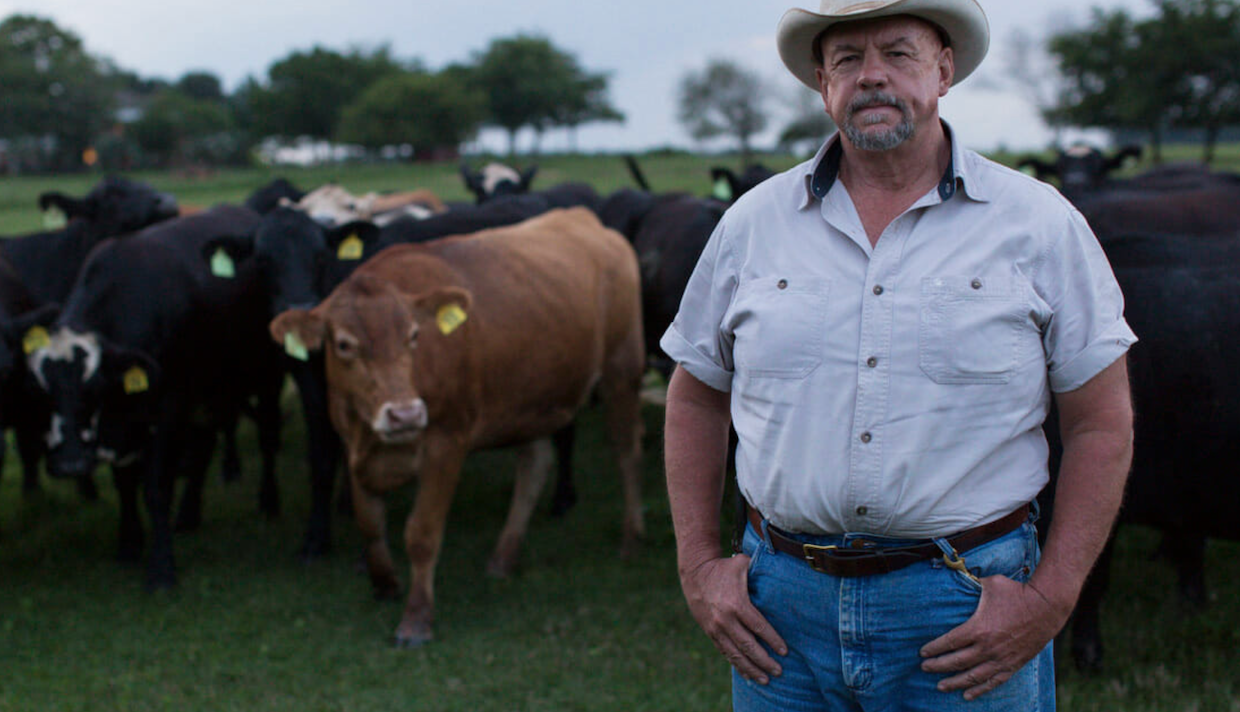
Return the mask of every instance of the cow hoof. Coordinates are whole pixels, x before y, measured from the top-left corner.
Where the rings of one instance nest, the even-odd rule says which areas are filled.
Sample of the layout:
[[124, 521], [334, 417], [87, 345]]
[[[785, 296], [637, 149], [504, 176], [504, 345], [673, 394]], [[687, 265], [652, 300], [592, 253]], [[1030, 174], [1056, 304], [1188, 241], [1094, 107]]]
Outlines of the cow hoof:
[[550, 513], [553, 518], [559, 518], [564, 516], [577, 503], [577, 496], [574, 491], [563, 496], [558, 496], [553, 500]]
[[330, 551], [330, 547], [329, 542], [307, 539], [299, 549], [296, 554], [297, 558], [304, 563], [312, 563], [325, 557]]
[[383, 601], [398, 600], [400, 597], [400, 590], [398, 585], [376, 585], [373, 589], [373, 596], [376, 601]]
[[412, 649], [420, 647], [433, 639], [433, 634], [429, 625], [423, 624], [416, 625], [403, 623], [396, 629], [394, 644], [399, 649]]
[[502, 579], [510, 577], [516, 569], [516, 561], [498, 557], [493, 557], [488, 562], [486, 569], [486, 573], [490, 577]]

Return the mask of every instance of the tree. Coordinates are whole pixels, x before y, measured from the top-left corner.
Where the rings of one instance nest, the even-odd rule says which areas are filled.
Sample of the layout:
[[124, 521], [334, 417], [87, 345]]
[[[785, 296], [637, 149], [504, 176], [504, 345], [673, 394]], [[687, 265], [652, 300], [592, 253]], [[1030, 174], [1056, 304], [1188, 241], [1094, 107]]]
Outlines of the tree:
[[43, 147], [48, 155], [31, 158], [42, 165], [49, 158], [52, 168], [81, 169], [83, 153], [97, 135], [112, 122], [112, 97], [115, 87], [115, 70], [110, 64], [87, 53], [79, 38], [48, 20], [28, 15], [12, 15], [0, 23], [0, 84], [4, 89], [4, 97], [0, 104], [0, 136]]
[[1240, 122], [1240, 8], [1236, 3], [1223, 0], [1158, 0], [1160, 16], [1155, 28], [1164, 47], [1180, 48], [1167, 57], [1173, 75], [1177, 77], [1176, 95], [1183, 103], [1181, 111], [1183, 124], [1205, 130], [1203, 162], [1211, 163], [1219, 132], [1224, 126]]
[[175, 86], [177, 90], [187, 97], [198, 100], [218, 102], [224, 100], [224, 93], [219, 78], [210, 72], [202, 71], [193, 71], [185, 74], [178, 80]]
[[515, 153], [516, 134], [522, 127], [532, 128], [539, 139], [546, 129], [559, 125], [574, 129], [583, 122], [598, 120], [622, 120], [620, 114], [608, 104], [606, 97], [606, 74], [586, 74], [573, 56], [558, 49], [545, 37], [520, 34], [514, 37], [494, 39], [485, 51], [474, 54], [469, 74], [473, 83], [485, 94], [489, 108], [489, 123], [507, 130], [509, 139], [509, 154]]
[[682, 78], [679, 90], [679, 119], [694, 139], [703, 140], [723, 136], [734, 137], [740, 145], [743, 164], [751, 161], [751, 139], [766, 127], [767, 116], [762, 106], [766, 97], [762, 81], [757, 75], [728, 60], [712, 59], [701, 73], [691, 72]]
[[343, 54], [317, 46], [308, 52], [296, 51], [268, 67], [268, 86], [253, 84], [246, 88], [247, 111], [257, 135], [301, 136], [328, 139], [335, 134], [343, 108], [354, 101], [374, 82], [384, 77], [412, 69], [392, 58], [386, 46], [370, 53], [356, 50]]
[[786, 150], [794, 151], [798, 145], [809, 143], [816, 149], [835, 128], [834, 122], [826, 112], [820, 95], [806, 90], [798, 84], [788, 102], [793, 116], [780, 133], [778, 144]]
[[220, 162], [226, 158], [231, 142], [220, 136], [232, 127], [231, 119], [225, 107], [217, 102], [194, 98], [176, 90], [168, 89], [156, 95], [147, 106], [141, 118], [129, 127], [130, 134], [144, 152], [163, 164], [194, 161]]
[[486, 115], [486, 102], [481, 93], [447, 75], [409, 72], [387, 76], [375, 82], [354, 102], [344, 109], [337, 138], [374, 149], [388, 145], [411, 144], [419, 154], [446, 147], [455, 148], [474, 134]]

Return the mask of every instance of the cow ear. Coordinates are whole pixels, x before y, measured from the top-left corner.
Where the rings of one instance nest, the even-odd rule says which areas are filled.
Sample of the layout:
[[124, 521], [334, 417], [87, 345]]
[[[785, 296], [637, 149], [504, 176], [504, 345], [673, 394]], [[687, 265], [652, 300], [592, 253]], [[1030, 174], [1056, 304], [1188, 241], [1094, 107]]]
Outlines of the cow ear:
[[538, 166], [530, 166], [520, 173], [520, 185], [522, 192], [528, 192], [530, 188], [533, 179], [538, 171]]
[[52, 303], [43, 305], [33, 310], [23, 313], [0, 326], [0, 333], [6, 343], [14, 350], [20, 348], [26, 355], [45, 345], [49, 337], [48, 330], [60, 314], [60, 305]]
[[86, 200], [71, 198], [59, 192], [52, 191], [43, 193], [39, 196], [38, 203], [41, 210], [46, 211], [52, 207], [58, 208], [69, 219], [80, 217], [90, 218], [95, 216], [94, 204]]
[[327, 329], [327, 322], [323, 317], [309, 310], [299, 309], [290, 309], [276, 316], [269, 325], [269, 331], [274, 341], [283, 348], [288, 355], [302, 361], [308, 360], [309, 352], [321, 350]]
[[467, 321], [472, 309], [472, 294], [467, 290], [457, 287], [443, 287], [411, 297], [410, 305], [418, 324], [434, 324], [442, 334], [449, 335]]
[[325, 240], [329, 249], [338, 261], [359, 261], [373, 253], [378, 243], [380, 230], [374, 223], [366, 220], [356, 220], [326, 231]]
[[104, 344], [100, 368], [105, 383], [125, 397], [142, 397], [156, 387], [161, 374], [161, 368], [152, 358], [143, 352]]
[[477, 196], [483, 195], [484, 191], [482, 183], [482, 176], [480, 172], [471, 170], [466, 162], [462, 161], [460, 165], [460, 171], [465, 187]]
[[729, 169], [725, 167], [713, 167], [711, 170], [712, 184], [712, 196], [715, 198], [724, 202], [731, 202], [737, 193], [736, 186], [736, 178], [733, 172]]
[[236, 269], [253, 255], [254, 249], [254, 234], [223, 236], [213, 238], [205, 243], [202, 248], [201, 254], [212, 274], [217, 277], [228, 279], [235, 277]]

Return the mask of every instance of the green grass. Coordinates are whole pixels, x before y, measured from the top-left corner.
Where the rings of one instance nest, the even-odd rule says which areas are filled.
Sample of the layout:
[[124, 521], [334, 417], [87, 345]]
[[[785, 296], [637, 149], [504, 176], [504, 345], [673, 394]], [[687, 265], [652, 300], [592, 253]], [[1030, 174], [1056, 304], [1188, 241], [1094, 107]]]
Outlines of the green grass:
[[[661, 465], [662, 409], [646, 406], [644, 481], [648, 537], [640, 554], [627, 561], [619, 558], [621, 496], [597, 411], [586, 411], [578, 437], [576, 467], [581, 503], [563, 519], [550, 519], [545, 501], [533, 518], [519, 573], [507, 581], [487, 578], [483, 569], [508, 507], [514, 458], [510, 452], [481, 452], [470, 457], [451, 514], [437, 581], [437, 641], [415, 651], [395, 650], [390, 643], [402, 606], [371, 599], [369, 581], [358, 569], [361, 542], [349, 517], [336, 518], [331, 555], [308, 566], [294, 558], [309, 508], [299, 405], [291, 394], [285, 399], [285, 441], [279, 464], [284, 516], [269, 522], [257, 513], [257, 457], [251, 425], [244, 422], [240, 436], [246, 476], [230, 486], [211, 473], [202, 528], [175, 539], [182, 584], [174, 593], [147, 594], [141, 587], [141, 568], [114, 563], [117, 506], [104, 469], [98, 476], [104, 499], [95, 504], [82, 503], [70, 483], [44, 480], [44, 493], [23, 499], [15, 456], [10, 454], [0, 481], [0, 712], [96, 710], [276, 710], [539, 711], [724, 710], [730, 697], [727, 667], [687, 613], [676, 581], [674, 548]], [[1146, 529], [1124, 528], [1103, 621], [1107, 655], [1103, 675], [1085, 678], [1060, 660], [1060, 710], [1240, 712], [1240, 543], [1211, 541], [1206, 562], [1212, 605], [1200, 614], [1180, 608], [1170, 565], [1149, 559], [1158, 537]], [[333, 174], [353, 190], [432, 186], [446, 198], [464, 198], [454, 164], [433, 166], [385, 166], [285, 173], [305, 187]], [[273, 174], [237, 171], [197, 180], [157, 174], [145, 177], [191, 204], [235, 200]], [[619, 158], [545, 158], [540, 183], [588, 179], [604, 192], [631, 183]], [[706, 168], [717, 160], [685, 156], [643, 158], [644, 170], [660, 188], [708, 192]], [[67, 179], [0, 179], [0, 215], [38, 221], [31, 196], [48, 187], [91, 184], [93, 176]], [[390, 537], [403, 579], [407, 578], [399, 535], [412, 490], [393, 498]]]

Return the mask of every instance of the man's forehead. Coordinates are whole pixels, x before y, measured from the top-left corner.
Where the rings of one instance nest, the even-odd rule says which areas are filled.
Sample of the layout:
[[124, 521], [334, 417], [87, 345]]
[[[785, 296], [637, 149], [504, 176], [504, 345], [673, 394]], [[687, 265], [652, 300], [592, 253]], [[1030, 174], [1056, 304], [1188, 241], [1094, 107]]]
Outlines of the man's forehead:
[[893, 44], [902, 40], [914, 43], [927, 39], [938, 39], [938, 32], [934, 25], [922, 19], [909, 15], [896, 15], [892, 16], [837, 23], [825, 30], [819, 40], [821, 49], [828, 52], [837, 47], [863, 45], [871, 41], [880, 44]]

